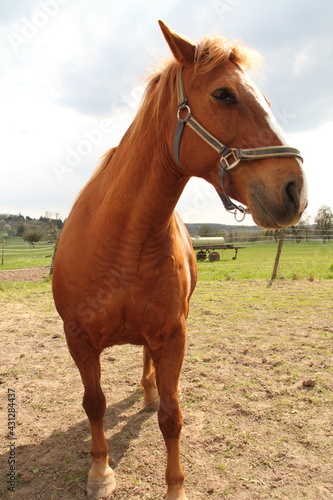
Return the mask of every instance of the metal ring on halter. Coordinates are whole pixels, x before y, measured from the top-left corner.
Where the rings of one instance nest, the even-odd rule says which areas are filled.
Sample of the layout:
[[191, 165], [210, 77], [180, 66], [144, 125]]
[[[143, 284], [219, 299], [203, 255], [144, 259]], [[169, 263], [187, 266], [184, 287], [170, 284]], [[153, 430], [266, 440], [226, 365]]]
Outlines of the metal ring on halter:
[[[177, 119], [180, 120], [180, 119], [186, 121], [187, 118], [191, 115], [191, 111], [189, 106], [188, 105], [184, 105], [184, 106], [178, 109], [177, 114]], [[184, 110], [186, 109], [188, 114], [187, 114], [185, 118], [180, 118], [180, 112]]]
[[[236, 221], [240, 223], [241, 222], [245, 219], [246, 215], [250, 213], [250, 211], [248, 208], [244, 208], [241, 206], [237, 206], [233, 214]], [[238, 219], [237, 216], [237, 209], [242, 215], [242, 217]]]

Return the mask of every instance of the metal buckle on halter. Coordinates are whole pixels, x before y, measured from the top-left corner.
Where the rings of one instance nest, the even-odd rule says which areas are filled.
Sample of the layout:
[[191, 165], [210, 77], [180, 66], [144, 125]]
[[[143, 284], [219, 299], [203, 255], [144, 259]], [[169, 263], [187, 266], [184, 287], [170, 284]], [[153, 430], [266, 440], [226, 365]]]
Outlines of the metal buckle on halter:
[[[242, 159], [238, 157], [237, 152], [237, 151], [239, 151], [234, 148], [228, 148], [229, 150], [224, 156], [223, 152], [221, 155], [221, 159], [220, 163], [222, 167], [224, 170], [228, 170], [234, 168], [241, 160]], [[229, 160], [230, 156], [233, 160], [233, 161], [230, 165]]]

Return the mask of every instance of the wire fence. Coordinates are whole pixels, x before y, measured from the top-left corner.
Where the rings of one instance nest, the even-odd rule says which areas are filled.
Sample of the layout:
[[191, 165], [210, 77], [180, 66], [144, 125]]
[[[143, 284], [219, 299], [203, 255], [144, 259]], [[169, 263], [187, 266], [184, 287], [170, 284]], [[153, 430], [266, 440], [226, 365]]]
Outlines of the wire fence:
[[[234, 252], [226, 250], [219, 250], [220, 258], [219, 262], [209, 262], [208, 258], [203, 262], [199, 264], [199, 274], [216, 279], [270, 278], [274, 264], [279, 242], [271, 238], [259, 238], [254, 241], [250, 238], [235, 239], [231, 241], [235, 245], [239, 243], [246, 248], [239, 249], [237, 260], [234, 260]], [[328, 279], [333, 279], [333, 233], [327, 233], [328, 239], [322, 240], [314, 238], [297, 242], [292, 238], [286, 235], [279, 264], [279, 271], [278, 276], [291, 278], [296, 277], [312, 277]], [[13, 243], [7, 242], [2, 246], [0, 264], [0, 269], [4, 270], [51, 266], [52, 258], [54, 251], [54, 244], [50, 242], [40, 242], [33, 245], [22, 241], [22, 243]]]
[[[202, 234], [199, 236], [210, 237], [223, 237], [227, 243], [262, 243], [272, 241], [278, 241], [280, 236], [280, 231], [278, 230], [262, 232], [257, 232], [249, 230], [238, 230], [236, 227], [226, 231], [209, 232], [208, 234]], [[333, 234], [332, 230], [314, 230], [310, 232], [299, 230], [296, 234], [287, 228], [285, 231], [284, 241], [292, 241], [298, 243], [316, 241], [333, 241]]]
[[55, 246], [49, 246], [33, 248], [29, 248], [5, 247], [4, 252], [5, 256], [16, 255], [23, 255], [21, 254], [28, 255], [38, 255], [49, 251], [53, 251], [54, 247]]
[[51, 260], [54, 250], [54, 244], [46, 242], [35, 244], [30, 244], [25, 242], [21, 243], [14, 243], [8, 242], [4, 239], [2, 243], [1, 252], [1, 268], [7, 267], [6, 268], [13, 266], [13, 268], [22, 267], [30, 267], [35, 264], [37, 266], [45, 265], [45, 259], [50, 258]]

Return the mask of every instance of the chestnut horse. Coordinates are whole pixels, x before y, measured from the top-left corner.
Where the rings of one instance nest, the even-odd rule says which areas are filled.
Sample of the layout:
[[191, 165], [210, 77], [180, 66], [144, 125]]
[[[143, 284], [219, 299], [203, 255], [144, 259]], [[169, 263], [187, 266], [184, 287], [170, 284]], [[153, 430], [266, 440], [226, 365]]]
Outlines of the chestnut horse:
[[128, 343], [144, 346], [144, 357], [142, 383], [146, 407], [158, 407], [158, 422], [165, 441], [167, 453], [166, 479], [168, 500], [186, 499], [183, 472], [180, 461], [180, 437], [182, 418], [178, 400], [178, 385], [185, 348], [185, 323], [189, 309], [189, 300], [196, 283], [197, 271], [191, 243], [184, 225], [174, 211], [178, 199], [191, 176], [204, 178], [214, 186], [228, 209], [238, 208], [229, 196], [247, 206], [256, 224], [269, 228], [279, 228], [297, 223], [306, 205], [306, 192], [299, 151], [288, 146], [272, 115], [267, 101], [244, 73], [255, 57], [254, 52], [238, 44], [233, 44], [222, 38], [207, 38], [197, 45], [172, 31], [160, 21], [160, 27], [175, 58], [151, 77], [141, 107], [118, 147], [110, 150], [77, 199], [65, 224], [56, 254], [53, 276], [53, 290], [56, 306], [63, 320], [69, 350], [80, 372], [84, 388], [83, 406], [89, 419], [92, 438], [92, 465], [88, 475], [88, 496], [97, 499], [110, 497], [115, 487], [114, 471], [108, 465], [108, 449], [103, 430], [106, 401], [100, 385], [100, 353], [107, 347]]

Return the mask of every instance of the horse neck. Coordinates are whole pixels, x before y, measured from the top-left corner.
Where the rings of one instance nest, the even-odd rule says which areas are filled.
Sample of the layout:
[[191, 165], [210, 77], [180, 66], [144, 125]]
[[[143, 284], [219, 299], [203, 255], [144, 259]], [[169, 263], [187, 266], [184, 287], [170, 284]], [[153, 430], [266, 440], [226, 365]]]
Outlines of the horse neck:
[[[180, 171], [175, 167], [171, 157], [161, 151], [161, 144], [165, 144], [165, 140], [160, 140], [153, 136], [151, 142], [140, 140], [140, 130], [134, 138], [129, 128], [106, 168], [106, 181], [107, 191], [105, 197], [107, 210], [105, 214], [112, 223], [112, 229], [111, 236], [119, 241], [130, 236], [138, 245], [147, 240], [148, 235], [152, 236], [164, 232], [169, 227], [176, 204], [185, 186], [188, 179], [182, 176]], [[143, 135], [149, 138], [149, 133]]]

